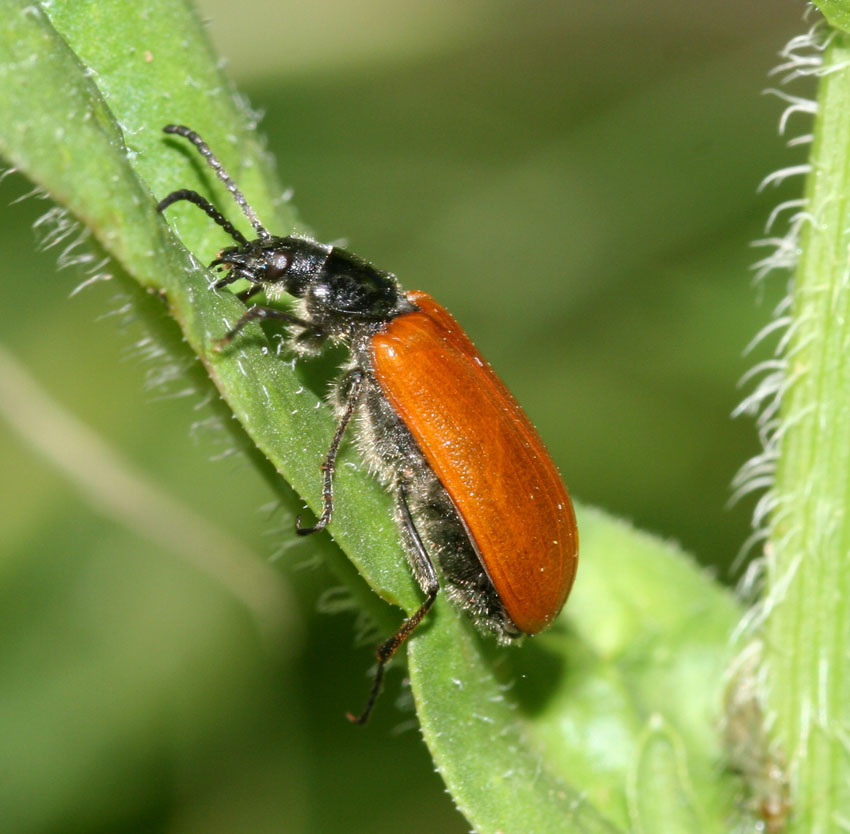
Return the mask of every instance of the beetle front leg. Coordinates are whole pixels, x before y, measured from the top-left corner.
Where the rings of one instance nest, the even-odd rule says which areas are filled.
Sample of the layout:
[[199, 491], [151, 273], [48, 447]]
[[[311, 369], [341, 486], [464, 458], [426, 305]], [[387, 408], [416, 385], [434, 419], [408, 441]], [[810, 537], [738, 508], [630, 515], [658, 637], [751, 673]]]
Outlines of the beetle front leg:
[[248, 288], [235, 294], [238, 299], [244, 303], [248, 301], [253, 297], [263, 291], [264, 287], [260, 284], [255, 284]]
[[241, 330], [251, 322], [270, 319], [282, 320], [287, 323], [301, 327], [306, 331], [313, 329], [313, 325], [303, 319], [283, 310], [256, 305], [249, 308], [229, 331], [217, 341], [214, 349], [219, 352], [235, 338]]

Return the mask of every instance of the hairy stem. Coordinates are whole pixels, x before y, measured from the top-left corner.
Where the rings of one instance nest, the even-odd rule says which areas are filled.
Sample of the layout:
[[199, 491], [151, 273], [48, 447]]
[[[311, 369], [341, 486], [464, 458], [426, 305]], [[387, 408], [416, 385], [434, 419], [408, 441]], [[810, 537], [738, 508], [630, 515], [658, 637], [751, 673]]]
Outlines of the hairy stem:
[[774, 495], [775, 505], [766, 553], [768, 589], [764, 622], [766, 698], [774, 736], [787, 758], [792, 788], [792, 831], [846, 832], [850, 813], [850, 760], [847, 747], [850, 724], [850, 678], [847, 659], [850, 633], [850, 519], [846, 511], [850, 494], [850, 249], [850, 37], [840, 35], [832, 40], [824, 55], [807, 192], [808, 219], [801, 232], [799, 260], [794, 283], [792, 317], [785, 355], [786, 375], [778, 442], [779, 454]]

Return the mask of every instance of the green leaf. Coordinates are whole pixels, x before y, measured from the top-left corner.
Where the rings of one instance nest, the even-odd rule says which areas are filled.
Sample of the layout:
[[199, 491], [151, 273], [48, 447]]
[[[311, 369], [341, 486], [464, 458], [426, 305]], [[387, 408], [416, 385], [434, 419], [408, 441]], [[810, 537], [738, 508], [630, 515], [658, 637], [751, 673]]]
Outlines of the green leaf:
[[681, 738], [677, 732], [666, 723], [662, 717], [656, 714], [650, 717], [639, 743], [638, 757], [629, 785], [630, 812], [634, 823], [634, 831], [644, 834], [687, 834], [703, 829], [694, 801], [693, 790], [687, 770], [687, 761]]
[[845, 32], [850, 32], [850, 3], [845, 0], [813, 0], [813, 5], [817, 7], [832, 26]]
[[[424, 734], [441, 773], [462, 811], [480, 831], [606, 831], [616, 825], [625, 830], [638, 823], [629, 812], [627, 785], [635, 780], [642, 793], [649, 790], [653, 803], [699, 810], [706, 831], [725, 831], [736, 785], [719, 772], [724, 756], [716, 730], [720, 688], [730, 652], [728, 637], [740, 615], [737, 602], [678, 550], [592, 509], [577, 507], [582, 540], [579, 573], [571, 599], [554, 627], [517, 649], [497, 649], [476, 634], [449, 605], [441, 605], [433, 621], [409, 646], [410, 673]], [[664, 786], [645, 784], [648, 724], [662, 722], [669, 736], [675, 736], [675, 774]], [[606, 821], [590, 811], [588, 801], [605, 812]]]
[[[703, 820], [706, 831], [721, 831], [729, 812], [733, 784], [717, 774], [723, 757], [714, 727], [728, 637], [740, 613], [733, 598], [678, 551], [598, 512], [580, 508], [581, 566], [573, 597], [557, 626], [518, 649], [501, 649], [475, 633], [468, 621], [441, 599], [425, 628], [409, 644], [410, 675], [425, 737], [457, 805], [480, 832], [612, 831], [643, 823], [647, 810], [667, 803]], [[189, 6], [173, 0], [151, 0], [143, 4], [94, 0], [71, 3], [6, 2], [0, 42], [0, 151], [83, 221], [121, 269], [163, 300], [249, 436], [313, 509], [320, 507], [319, 465], [333, 434], [333, 422], [308, 371], [280, 358], [259, 327], [248, 328], [232, 349], [217, 354], [212, 347], [245, 308], [231, 294], [211, 292], [204, 268], [227, 237], [193, 206], [174, 206], [166, 220], [155, 212], [156, 200], [184, 186], [209, 194], [246, 233], [250, 230], [225, 191], [185, 143], [160, 133], [165, 123], [185, 123], [202, 133], [269, 227], [282, 234], [296, 226], [292, 211], [274, 200], [281, 190], [250, 128], [251, 116], [219, 70]], [[386, 600], [412, 610], [420, 600], [391, 521], [389, 498], [360, 466], [339, 467], [333, 535], [370, 586]], [[369, 599], [350, 570], [347, 578], [377, 616], [397, 624], [398, 613]], [[629, 802], [629, 785], [648, 802]], [[646, 774], [667, 773], [659, 785]], [[357, 460], [349, 449], [341, 463]], [[662, 720], [665, 733], [650, 732]]]

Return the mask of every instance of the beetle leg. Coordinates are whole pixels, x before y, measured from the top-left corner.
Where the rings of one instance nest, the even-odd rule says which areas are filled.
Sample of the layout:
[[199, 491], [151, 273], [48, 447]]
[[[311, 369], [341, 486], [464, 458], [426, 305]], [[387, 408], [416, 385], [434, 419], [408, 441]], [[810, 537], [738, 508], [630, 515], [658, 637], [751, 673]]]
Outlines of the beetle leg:
[[363, 372], [359, 370], [352, 370], [340, 383], [350, 383], [346, 395], [345, 407], [340, 418], [327, 455], [322, 464], [323, 479], [322, 498], [322, 512], [315, 525], [306, 529], [300, 526], [301, 517], [296, 518], [296, 531], [298, 535], [305, 536], [323, 530], [331, 520], [333, 512], [333, 497], [334, 485], [333, 481], [338, 450], [347, 427], [356, 409], [363, 384]]
[[361, 725], [365, 724], [369, 718], [380, 689], [386, 664], [422, 621], [434, 603], [440, 586], [436, 571], [414, 522], [407, 501], [408, 484], [403, 481], [399, 483], [398, 493], [402, 524], [412, 542], [417, 569], [417, 577], [427, 598], [418, 610], [403, 623], [400, 629], [377, 648], [376, 653], [378, 664], [372, 686], [364, 709], [358, 717], [348, 712], [348, 720]]
[[216, 342], [216, 350], [220, 351], [225, 345], [229, 344], [240, 331], [251, 322], [259, 320], [276, 319], [301, 327], [307, 330], [313, 328], [310, 323], [292, 314], [282, 310], [255, 305], [247, 310], [230, 330]]
[[250, 287], [236, 294], [237, 298], [244, 303], [257, 294], [263, 291], [263, 286], [259, 284], [255, 284]]

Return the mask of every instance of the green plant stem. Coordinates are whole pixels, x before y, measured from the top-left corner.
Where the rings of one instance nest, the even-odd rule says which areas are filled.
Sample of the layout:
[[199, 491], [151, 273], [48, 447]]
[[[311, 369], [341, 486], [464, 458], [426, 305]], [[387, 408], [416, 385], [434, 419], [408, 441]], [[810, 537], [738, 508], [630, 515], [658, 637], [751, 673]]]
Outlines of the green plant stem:
[[801, 233], [800, 255], [793, 294], [792, 322], [785, 358], [788, 364], [782, 408], [774, 510], [767, 550], [768, 592], [765, 601], [764, 652], [768, 716], [775, 738], [787, 760], [792, 789], [792, 830], [803, 832], [846, 832], [850, 815], [850, 767], [847, 732], [850, 727], [850, 558], [850, 517], [846, 512], [850, 489], [850, 242], [850, 37], [838, 34], [825, 51], [807, 192], [809, 218]]

